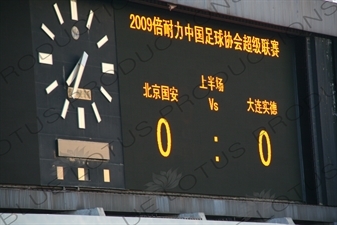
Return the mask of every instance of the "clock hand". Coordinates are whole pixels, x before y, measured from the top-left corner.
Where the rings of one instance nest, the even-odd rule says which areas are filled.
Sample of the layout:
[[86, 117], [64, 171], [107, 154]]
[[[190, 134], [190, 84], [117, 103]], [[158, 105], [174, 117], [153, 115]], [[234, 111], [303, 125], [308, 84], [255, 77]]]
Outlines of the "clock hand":
[[86, 62], [88, 58], [88, 54], [84, 51], [80, 61], [78, 71], [77, 73], [75, 82], [72, 94], [73, 99], [76, 94], [82, 77], [84, 69], [85, 69]]
[[76, 77], [77, 72], [78, 74], [79, 63], [80, 65], [81, 57], [78, 62], [77, 62], [75, 67], [73, 69], [66, 82], [69, 87], [70, 85], [74, 80]]

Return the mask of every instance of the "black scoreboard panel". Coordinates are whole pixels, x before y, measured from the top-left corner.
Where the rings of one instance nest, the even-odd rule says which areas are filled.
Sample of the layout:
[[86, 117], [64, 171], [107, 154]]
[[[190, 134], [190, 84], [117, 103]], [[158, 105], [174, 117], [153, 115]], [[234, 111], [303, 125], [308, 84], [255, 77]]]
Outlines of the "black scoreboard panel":
[[115, 10], [117, 43], [118, 73], [119, 77], [126, 189], [235, 196], [272, 198], [279, 197], [286, 200], [300, 200], [301, 189], [289, 191], [294, 187], [300, 185], [299, 134], [296, 117], [296, 94], [294, 44], [290, 38], [281, 38], [277, 33], [176, 12], [129, 3]]

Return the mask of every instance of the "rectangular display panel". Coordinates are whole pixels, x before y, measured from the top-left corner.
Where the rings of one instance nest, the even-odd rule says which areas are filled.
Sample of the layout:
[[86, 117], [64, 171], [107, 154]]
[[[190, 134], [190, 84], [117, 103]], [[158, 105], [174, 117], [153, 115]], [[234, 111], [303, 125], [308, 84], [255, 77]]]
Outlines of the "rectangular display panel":
[[284, 200], [301, 200], [299, 150], [296, 104], [296, 95], [294, 45], [292, 39], [272, 32], [181, 13], [129, 3], [121, 3], [120, 8], [115, 10], [118, 60], [118, 73], [120, 85], [120, 91], [126, 188], [139, 190], [207, 194], [226, 196], [277, 198]]

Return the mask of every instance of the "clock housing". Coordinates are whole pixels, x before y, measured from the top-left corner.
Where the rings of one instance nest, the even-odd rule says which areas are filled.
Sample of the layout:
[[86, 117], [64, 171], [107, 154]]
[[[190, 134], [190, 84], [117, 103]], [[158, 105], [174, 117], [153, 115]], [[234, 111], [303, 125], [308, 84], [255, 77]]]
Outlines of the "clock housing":
[[[67, 0], [47, 1], [31, 0], [23, 7], [13, 11], [17, 17], [10, 22], [8, 28], [12, 32], [14, 26], [19, 29], [15, 33], [30, 51], [29, 55], [32, 60], [29, 79], [23, 76], [20, 88], [15, 95], [11, 96], [12, 101], [18, 100], [21, 110], [27, 110], [27, 117], [22, 125], [26, 131], [21, 133], [23, 140], [29, 140], [29, 144], [17, 147], [28, 152], [23, 154], [27, 161], [34, 161], [34, 173], [21, 180], [14, 181], [8, 176], [3, 183], [29, 183], [46, 186], [73, 186], [119, 188], [124, 188], [124, 166], [121, 141], [118, 77], [111, 68], [116, 64], [116, 52], [114, 24], [114, 10], [109, 1], [81, 1]], [[67, 86], [66, 81], [81, 57], [84, 51], [89, 55], [78, 87], [85, 92], [90, 92], [90, 100], [69, 97], [68, 92], [69, 87], [74, 87], [74, 82]], [[65, 118], [61, 117], [66, 98], [69, 102]], [[103, 63], [108, 64], [110, 69], [103, 71]], [[11, 159], [15, 153], [11, 150], [7, 155]], [[24, 167], [17, 172], [22, 173], [29, 168]], [[78, 125], [81, 121], [85, 124], [82, 128]], [[95, 103], [96, 111], [94, 110], [93, 103]], [[102, 38], [107, 41], [101, 43]], [[106, 91], [103, 95], [102, 88]], [[9, 166], [5, 168], [14, 168]]]

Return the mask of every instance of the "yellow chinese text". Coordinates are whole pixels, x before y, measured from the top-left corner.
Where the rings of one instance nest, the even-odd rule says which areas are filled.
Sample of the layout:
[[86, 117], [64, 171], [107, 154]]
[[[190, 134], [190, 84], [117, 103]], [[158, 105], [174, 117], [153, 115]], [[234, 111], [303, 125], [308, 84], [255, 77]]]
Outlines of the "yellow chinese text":
[[262, 54], [271, 57], [279, 57], [280, 52], [278, 40], [272, 40], [265, 38], [252, 36], [236, 32], [232, 32], [229, 30], [216, 29], [208, 27], [193, 25], [189, 23], [183, 24], [179, 21], [175, 21], [165, 18], [160, 18], [159, 16], [147, 17], [130, 13], [130, 29], [139, 30], [146, 32], [150, 32], [157, 36], [163, 36], [167, 38], [181, 40], [185, 39], [189, 42], [220, 47], [218, 48], [232, 49], [238, 51], [243, 51], [255, 54]]
[[178, 89], [173, 86], [171, 87], [166, 85], [150, 84], [147, 82], [145, 82], [143, 87], [144, 93], [143, 91], [143, 96], [146, 98], [151, 98], [156, 100], [169, 101], [173, 102], [174, 101], [178, 102]]
[[265, 100], [255, 99], [249, 98], [247, 102], [248, 108], [247, 106], [247, 111], [259, 114], [277, 115], [278, 113], [277, 103], [275, 101], [271, 101]]
[[225, 87], [223, 81], [224, 80], [220, 77], [213, 76], [209, 76], [201, 75], [201, 85], [198, 87], [201, 89], [210, 89], [208, 90], [212, 91], [216, 90], [220, 92], [224, 92]]

